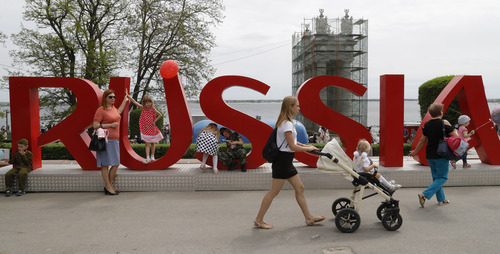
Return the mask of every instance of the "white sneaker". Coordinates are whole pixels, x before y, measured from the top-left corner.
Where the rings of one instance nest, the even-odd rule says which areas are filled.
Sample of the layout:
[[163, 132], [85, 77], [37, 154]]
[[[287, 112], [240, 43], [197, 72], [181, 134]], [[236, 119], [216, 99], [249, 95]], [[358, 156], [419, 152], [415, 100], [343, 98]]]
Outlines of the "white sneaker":
[[393, 192], [401, 188], [403, 186], [400, 184], [393, 184], [392, 188], [391, 189]]

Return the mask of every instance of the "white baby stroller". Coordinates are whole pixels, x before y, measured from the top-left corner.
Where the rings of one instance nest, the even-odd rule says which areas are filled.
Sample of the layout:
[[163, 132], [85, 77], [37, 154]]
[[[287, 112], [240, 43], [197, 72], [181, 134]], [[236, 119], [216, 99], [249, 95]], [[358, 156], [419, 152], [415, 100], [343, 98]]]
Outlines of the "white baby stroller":
[[[377, 210], [377, 216], [386, 230], [395, 231], [401, 227], [403, 220], [400, 214], [399, 201], [392, 198], [392, 192], [379, 183], [372, 173], [360, 172], [355, 171], [356, 166], [346, 154], [335, 139], [334, 139], [326, 144], [321, 152], [315, 152], [320, 156], [317, 163], [318, 171], [324, 172], [330, 174], [341, 175], [346, 179], [352, 182], [354, 186], [353, 192], [351, 198], [340, 198], [334, 201], [332, 205], [332, 211], [335, 216], [335, 223], [337, 228], [342, 232], [349, 233], [356, 231], [359, 227], [361, 223], [359, 213], [362, 200], [374, 196], [378, 194], [384, 198], [384, 200]], [[364, 196], [364, 192], [367, 187], [375, 192]]]

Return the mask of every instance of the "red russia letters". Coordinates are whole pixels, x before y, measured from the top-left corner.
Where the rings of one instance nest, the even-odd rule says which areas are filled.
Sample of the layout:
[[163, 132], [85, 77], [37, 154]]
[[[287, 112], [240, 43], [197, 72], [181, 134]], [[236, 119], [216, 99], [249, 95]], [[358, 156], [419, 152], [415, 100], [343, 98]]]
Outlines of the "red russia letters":
[[[12, 130], [12, 141], [27, 137], [33, 154], [33, 169], [41, 168], [41, 146], [59, 140], [64, 144], [83, 170], [97, 170], [95, 157], [95, 153], [87, 149], [90, 139], [86, 132], [100, 103], [102, 93], [96, 85], [87, 80], [72, 78], [42, 77], [9, 77]], [[264, 123], [229, 107], [222, 98], [222, 92], [227, 88], [233, 86], [241, 86], [266, 94], [270, 87], [262, 82], [247, 77], [237, 76], [222, 76], [212, 80], [205, 86], [200, 95], [200, 105], [206, 116], [213, 121], [237, 131], [248, 138], [252, 144], [252, 151], [248, 156], [247, 168], [255, 168], [265, 163], [260, 153], [272, 129]], [[168, 168], [182, 158], [189, 147], [193, 135], [192, 130], [193, 125], [183, 87], [179, 77], [175, 77], [163, 80], [171, 130], [171, 144], [166, 154], [156, 161], [148, 164], [143, 164], [140, 157], [131, 148], [128, 138], [128, 117], [122, 117], [120, 125], [120, 140], [121, 164], [134, 170], [156, 170]], [[351, 80], [334, 76], [318, 76], [307, 81], [298, 89], [297, 96], [301, 104], [301, 111], [304, 116], [338, 134], [341, 138], [348, 156], [354, 151], [358, 140], [362, 138], [370, 140], [370, 135], [366, 127], [325, 106], [321, 101], [319, 94], [322, 88], [333, 86], [347, 90], [360, 97], [366, 92], [366, 88]], [[402, 166], [403, 156], [404, 75], [385, 75], [381, 77], [380, 114], [380, 164], [387, 167]], [[453, 79], [436, 100], [447, 107], [454, 97], [458, 97], [461, 111], [472, 118], [470, 129], [491, 119], [482, 81], [481, 76], [458, 76]], [[70, 89], [76, 96], [77, 104], [73, 113], [44, 134], [40, 134], [38, 91], [39, 87], [54, 87]], [[472, 138], [471, 147], [475, 147], [482, 162], [500, 166], [500, 158], [494, 155], [500, 152], [500, 141], [492, 128], [480, 128]], [[130, 78], [111, 78], [110, 88], [114, 90], [117, 97], [116, 104], [120, 104], [130, 84]], [[296, 153], [296, 159], [312, 167], [316, 166], [317, 156], [305, 153]], [[426, 165], [425, 148], [414, 158]], [[415, 146], [422, 134], [420, 127], [412, 145]], [[121, 115], [128, 116], [128, 106]], [[431, 117], [426, 114], [423, 124]], [[17, 144], [13, 141], [13, 150], [17, 149]]]

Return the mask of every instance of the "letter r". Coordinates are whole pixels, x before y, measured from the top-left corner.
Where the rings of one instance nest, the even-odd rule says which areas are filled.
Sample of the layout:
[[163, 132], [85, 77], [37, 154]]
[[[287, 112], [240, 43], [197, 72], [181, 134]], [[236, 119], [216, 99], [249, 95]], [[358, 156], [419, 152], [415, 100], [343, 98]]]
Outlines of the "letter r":
[[[92, 122], [93, 117], [101, 99], [102, 93], [98, 87], [90, 81], [82, 79], [65, 77], [9, 77], [12, 132], [12, 151], [17, 150], [17, 141], [22, 138], [27, 138], [33, 155], [33, 169], [41, 168], [41, 146], [59, 140], [64, 143], [66, 147], [83, 169], [97, 169], [95, 161], [95, 152], [88, 151], [88, 146], [90, 139], [85, 130]], [[40, 123], [38, 89], [41, 87], [56, 87], [69, 89], [74, 93], [77, 99], [77, 103], [73, 113], [42, 135], [40, 135]]]

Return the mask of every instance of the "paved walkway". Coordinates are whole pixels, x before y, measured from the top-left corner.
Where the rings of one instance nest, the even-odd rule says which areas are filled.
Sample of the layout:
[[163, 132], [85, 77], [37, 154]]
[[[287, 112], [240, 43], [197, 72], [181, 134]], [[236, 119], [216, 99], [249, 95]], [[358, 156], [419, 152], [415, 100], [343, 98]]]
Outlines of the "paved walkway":
[[[44, 162], [44, 167], [32, 173], [32, 179], [54, 177], [58, 184], [46, 183], [48, 189], [55, 186], [61, 189], [35, 193], [29, 192], [24, 196], [0, 197], [0, 254], [15, 253], [273, 253], [318, 253], [327, 254], [336, 253], [496, 253], [500, 247], [500, 223], [497, 216], [500, 206], [500, 186], [488, 186], [500, 184], [500, 166], [483, 165], [473, 154], [470, 159], [471, 169], [458, 169], [450, 172], [449, 186], [467, 186], [465, 187], [445, 187], [446, 198], [452, 201], [450, 205], [438, 206], [434, 198], [426, 202], [426, 208], [420, 208], [416, 197], [424, 188], [407, 188], [412, 185], [425, 186], [431, 182], [428, 168], [406, 158], [402, 168], [381, 168], [386, 177], [396, 179], [404, 184], [404, 188], [395, 193], [394, 198], [399, 199], [403, 224], [399, 230], [391, 232], [385, 230], [376, 216], [376, 210], [383, 199], [377, 196], [364, 200], [360, 211], [361, 227], [352, 234], [341, 233], [336, 227], [331, 209], [332, 202], [339, 197], [349, 197], [351, 193], [350, 184], [342, 178], [317, 172], [312, 168], [299, 166], [299, 171], [306, 187], [306, 197], [312, 214], [328, 217], [323, 223], [311, 227], [305, 226], [304, 219], [296, 203], [293, 190], [284, 189], [274, 201], [266, 217], [266, 221], [277, 226], [272, 230], [261, 230], [253, 227], [252, 223], [263, 197], [270, 185], [269, 164], [247, 173], [222, 171], [217, 175], [199, 169], [199, 160], [180, 160], [173, 169], [151, 172], [140, 172], [121, 168], [118, 177], [119, 187], [123, 192], [117, 196], [105, 196], [102, 192], [102, 180], [99, 172], [82, 171], [74, 161], [56, 161]], [[125, 189], [135, 185], [126, 179], [146, 178], [145, 183], [152, 184], [143, 173], [151, 175], [155, 181], [162, 175], [176, 179], [193, 176], [213, 184], [200, 183], [203, 191], [163, 191], [135, 191]], [[82, 181], [81, 176], [91, 175], [92, 190], [72, 192], [71, 188]], [[253, 188], [237, 191], [221, 188], [229, 180], [240, 190], [242, 184], [246, 183]], [[66, 175], [51, 175], [50, 171], [65, 170], [71, 171]], [[81, 177], [73, 181], [70, 175]], [[157, 186], [166, 186], [160, 182]]]
[[376, 217], [376, 210], [382, 199], [378, 195], [363, 201], [360, 213], [362, 226], [352, 234], [342, 233], [336, 229], [330, 206], [335, 199], [349, 196], [350, 189], [318, 190], [306, 190], [306, 196], [311, 212], [316, 215], [323, 215], [328, 218], [322, 223], [314, 226], [306, 226], [292, 190], [283, 190], [274, 201], [265, 219], [277, 227], [271, 230], [261, 230], [253, 227], [252, 222], [255, 217], [265, 191], [137, 192], [124, 192], [117, 196], [106, 196], [100, 192], [29, 193], [21, 197], [0, 197], [0, 253], [203, 253], [270, 253], [274, 254], [335, 253], [411, 253], [497, 253], [500, 246], [500, 223], [497, 216], [500, 206], [500, 187], [445, 187], [446, 197], [452, 201], [450, 205], [438, 206], [434, 198], [426, 202], [426, 208], [420, 208], [416, 196], [422, 189], [403, 188], [393, 196], [401, 201], [401, 213], [404, 222], [399, 230], [392, 232], [386, 231]]

